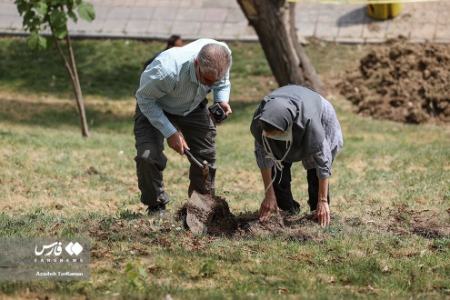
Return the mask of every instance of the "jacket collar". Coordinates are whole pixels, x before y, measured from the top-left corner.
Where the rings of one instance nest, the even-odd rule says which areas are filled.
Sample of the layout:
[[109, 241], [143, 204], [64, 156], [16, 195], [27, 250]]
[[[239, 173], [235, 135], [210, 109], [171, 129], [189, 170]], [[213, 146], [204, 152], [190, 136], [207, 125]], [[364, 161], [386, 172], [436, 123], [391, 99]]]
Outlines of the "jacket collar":
[[195, 58], [191, 58], [193, 59], [189, 62], [189, 68], [190, 78], [193, 83], [195, 83], [200, 84], [200, 83], [197, 78], [196, 73], [195, 62]]

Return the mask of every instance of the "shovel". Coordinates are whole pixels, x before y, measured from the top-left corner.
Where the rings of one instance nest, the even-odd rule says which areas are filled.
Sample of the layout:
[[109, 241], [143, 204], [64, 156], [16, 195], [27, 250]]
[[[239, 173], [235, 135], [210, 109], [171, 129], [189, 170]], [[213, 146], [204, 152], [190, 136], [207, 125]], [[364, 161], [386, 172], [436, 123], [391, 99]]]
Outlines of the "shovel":
[[[234, 217], [231, 213], [225, 200], [214, 196], [215, 193], [201, 194], [194, 190], [186, 205], [186, 215], [185, 222], [190, 231], [196, 234], [224, 234], [234, 231], [237, 226]], [[189, 161], [202, 169], [202, 174], [205, 180], [208, 178], [210, 167], [207, 161], [200, 162], [199, 160], [195, 158], [189, 150], [185, 150], [184, 152]]]
[[206, 179], [209, 173], [209, 166], [207, 161], [205, 160], [202, 162], [201, 162], [193, 156], [193, 155], [189, 150], [185, 149], [184, 152], [190, 162], [196, 165], [200, 168], [202, 169], [204, 178]]

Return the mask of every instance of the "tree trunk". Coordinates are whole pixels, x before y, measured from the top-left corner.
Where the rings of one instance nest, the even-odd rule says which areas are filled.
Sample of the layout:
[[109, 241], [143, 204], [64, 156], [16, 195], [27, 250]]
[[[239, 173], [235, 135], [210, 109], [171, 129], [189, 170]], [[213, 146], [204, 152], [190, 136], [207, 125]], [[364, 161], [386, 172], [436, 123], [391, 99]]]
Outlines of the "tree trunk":
[[70, 42], [70, 38], [67, 34], [66, 39], [66, 45], [68, 49], [69, 54], [69, 58], [68, 60], [60, 44], [60, 40], [55, 39], [55, 43], [59, 53], [63, 60], [65, 64], [66, 70], [68, 71], [71, 81], [75, 96], [77, 107], [79, 113], [80, 121], [81, 132], [83, 137], [89, 137], [89, 131], [85, 111], [83, 98], [81, 88], [79, 81], [75, 60], [72, 47]]
[[320, 93], [325, 93], [323, 85], [320, 79], [297, 38], [297, 31], [295, 27], [295, 3], [289, 3], [285, 0], [237, 0], [246, 17], [255, 30], [258, 36], [264, 52], [271, 68], [273, 74], [280, 86], [291, 84], [300, 84], [311, 88]]
[[74, 89], [77, 107], [79, 112], [80, 121], [82, 136], [85, 137], [89, 137], [89, 132], [86, 115], [85, 110], [83, 97], [77, 69], [74, 55], [71, 43], [70, 37], [68, 34], [66, 37], [66, 41], [69, 53], [70, 64], [72, 68], [73, 77], [74, 77], [72, 81]]

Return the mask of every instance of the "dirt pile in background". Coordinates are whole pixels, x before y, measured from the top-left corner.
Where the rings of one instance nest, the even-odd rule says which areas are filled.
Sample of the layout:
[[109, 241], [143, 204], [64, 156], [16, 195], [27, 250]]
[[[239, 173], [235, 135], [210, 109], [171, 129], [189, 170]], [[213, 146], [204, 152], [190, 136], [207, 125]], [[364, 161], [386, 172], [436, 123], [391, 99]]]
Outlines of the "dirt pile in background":
[[380, 118], [409, 123], [422, 123], [431, 120], [450, 122], [450, 47], [446, 45], [428, 44], [411, 44], [402, 39], [389, 41], [385, 46], [377, 47], [360, 60], [359, 69], [348, 74], [344, 80], [338, 84], [341, 93], [356, 106], [358, 112]]

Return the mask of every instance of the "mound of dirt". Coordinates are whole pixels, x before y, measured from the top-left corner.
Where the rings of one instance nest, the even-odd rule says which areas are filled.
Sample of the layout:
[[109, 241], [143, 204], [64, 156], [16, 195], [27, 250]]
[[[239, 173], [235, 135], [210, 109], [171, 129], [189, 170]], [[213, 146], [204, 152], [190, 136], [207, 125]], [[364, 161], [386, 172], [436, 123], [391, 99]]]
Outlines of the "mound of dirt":
[[360, 60], [359, 69], [348, 74], [343, 81], [338, 84], [341, 93], [357, 107], [357, 111], [363, 114], [385, 119], [408, 123], [421, 123], [433, 120], [445, 122], [450, 122], [450, 47], [446, 45], [430, 44], [414, 44], [408, 43], [403, 39], [390, 40], [386, 45], [377, 47]]
[[319, 227], [316, 223], [312, 221], [312, 215], [308, 214], [303, 216], [299, 215], [289, 215], [282, 212], [278, 215], [273, 215], [267, 220], [263, 222], [259, 222], [258, 212], [239, 215], [236, 219], [238, 223], [238, 231], [236, 232], [236, 236], [241, 237], [250, 237], [248, 236], [260, 237], [271, 236], [284, 238], [288, 240], [293, 240], [302, 242], [311, 240], [320, 241], [324, 238], [318, 231]]
[[291, 240], [305, 241], [315, 239], [320, 240], [316, 233], [307, 232], [309, 227], [315, 228], [318, 225], [311, 221], [311, 215], [301, 216], [292, 216], [282, 213], [271, 216], [271, 218], [263, 222], [259, 221], [259, 212], [246, 213], [235, 216], [230, 212], [229, 207], [225, 199], [221, 197], [200, 194], [194, 191], [192, 195], [187, 202], [177, 213], [176, 219], [183, 221], [185, 228], [196, 234], [206, 234], [214, 236], [226, 236], [238, 238], [243, 238], [251, 236], [257, 237], [272, 236], [282, 237]]
[[188, 201], [184, 208], [181, 209], [181, 217], [185, 220], [185, 224], [194, 234], [229, 235], [234, 233], [237, 228], [237, 223], [233, 214], [230, 212], [229, 207], [225, 199], [217, 196], [206, 195], [200, 194], [194, 191]]

